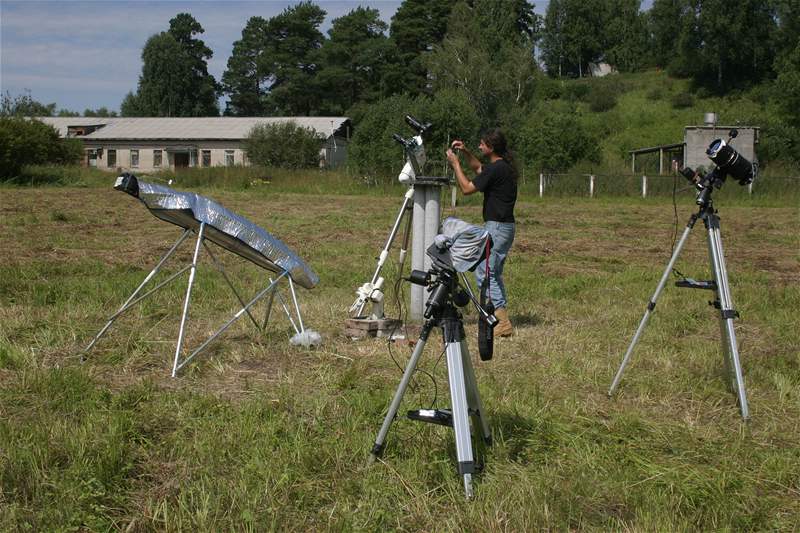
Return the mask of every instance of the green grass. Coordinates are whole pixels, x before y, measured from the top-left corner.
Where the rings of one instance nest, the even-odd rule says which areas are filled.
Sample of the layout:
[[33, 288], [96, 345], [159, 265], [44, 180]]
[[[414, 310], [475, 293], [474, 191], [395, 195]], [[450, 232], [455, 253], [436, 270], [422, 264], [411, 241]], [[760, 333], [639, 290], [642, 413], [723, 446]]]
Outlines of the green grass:
[[[475, 482], [476, 500], [466, 503], [456, 471], [452, 431], [398, 419], [389, 433], [384, 461], [367, 468], [365, 461], [401, 375], [384, 341], [351, 341], [341, 336], [347, 307], [371, 270], [402, 200], [402, 189], [353, 186], [345, 174], [323, 195], [316, 180], [274, 177], [269, 185], [202, 185], [196, 175], [199, 190], [268, 229], [298, 251], [321, 275], [319, 288], [299, 291], [306, 324], [323, 334], [324, 345], [311, 351], [290, 347], [287, 322], [276, 318], [263, 336], [241, 320], [175, 379], [168, 378], [186, 278], [119, 319], [82, 365], [79, 352], [179, 235], [179, 230], [154, 218], [134, 199], [103, 186], [24, 188], [5, 187], [0, 194], [0, 383], [0, 530], [200, 530], [566, 530], [794, 530], [800, 528], [800, 293], [798, 205], [793, 196], [723, 196], [737, 184], [727, 183], [718, 199], [734, 304], [742, 316], [736, 323], [752, 419], [745, 425], [723, 380], [717, 320], [706, 294], [667, 286], [614, 399], [604, 395], [670, 254], [674, 216], [670, 198], [538, 196], [538, 184], [525, 184], [517, 208], [519, 227], [506, 272], [515, 337], [497, 342], [494, 361], [474, 363], [495, 441]], [[188, 342], [195, 346], [237, 307], [224, 282], [205, 261], [194, 292]], [[422, 363], [436, 381], [419, 374], [399, 411], [449, 403], [438, 333], [432, 337]], [[704, 230], [696, 227], [677, 266], [686, 275], [703, 280], [709, 275]], [[228, 254], [218, 254], [246, 294], [258, 287], [264, 273]], [[443, 214], [479, 221], [480, 199], [470, 198]], [[678, 231], [695, 208], [690, 193], [678, 197]], [[391, 353], [402, 366], [410, 354], [408, 345], [394, 344]], [[465, 318], [470, 347], [475, 352], [475, 315]], [[191, 246], [184, 247], [176, 264], [189, 260]], [[384, 274], [393, 281], [397, 268], [390, 263]], [[395, 314], [390, 290], [389, 314]]]

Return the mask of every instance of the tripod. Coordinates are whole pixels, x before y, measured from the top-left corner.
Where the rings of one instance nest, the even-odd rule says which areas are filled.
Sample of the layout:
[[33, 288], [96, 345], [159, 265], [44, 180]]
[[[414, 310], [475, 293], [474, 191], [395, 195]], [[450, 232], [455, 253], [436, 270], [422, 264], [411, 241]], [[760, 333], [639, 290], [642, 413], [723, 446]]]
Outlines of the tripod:
[[377, 265], [370, 282], [363, 285], [357, 290], [357, 298], [349, 309], [349, 313], [355, 317], [364, 316], [364, 309], [369, 301], [373, 302], [372, 316], [377, 319], [383, 318], [383, 278], [380, 277], [380, 273], [389, 255], [389, 251], [395, 239], [404, 217], [406, 217], [406, 224], [399, 259], [399, 272], [402, 272], [405, 259], [407, 252], [412, 223], [414, 191], [414, 185], [411, 184], [404, 196], [404, 200], [396, 218], [386, 242], [379, 256]]
[[479, 427], [485, 444], [491, 446], [491, 435], [478, 390], [475, 376], [465, 338], [462, 317], [456, 306], [464, 306], [469, 302], [463, 292], [458, 292], [458, 283], [455, 275], [440, 273], [440, 278], [432, 290], [426, 306], [425, 319], [420, 335], [371, 451], [370, 464], [383, 453], [386, 437], [432, 330], [437, 326], [441, 329], [444, 339], [452, 410], [421, 410], [408, 412], [408, 418], [453, 427], [455, 432], [455, 440], [459, 474], [463, 476], [465, 492], [468, 499], [473, 498], [472, 475], [476, 470], [470, 430], [469, 416], [473, 416], [474, 426]]
[[656, 289], [648, 305], [609, 390], [608, 395], [612, 396], [620, 381], [624, 370], [656, 304], [657, 300], [690, 233], [698, 219], [702, 219], [706, 228], [710, 263], [714, 279], [709, 281], [698, 281], [687, 278], [677, 282], [675, 286], [687, 288], [713, 290], [716, 296], [715, 300], [709, 303], [719, 310], [719, 319], [726, 383], [730, 391], [737, 394], [742, 418], [749, 419], [749, 413], [733, 320], [740, 315], [734, 310], [730, 291], [720, 232], [720, 220], [713, 206], [711, 196], [714, 186], [713, 182], [702, 188], [698, 196], [699, 211], [691, 216]]

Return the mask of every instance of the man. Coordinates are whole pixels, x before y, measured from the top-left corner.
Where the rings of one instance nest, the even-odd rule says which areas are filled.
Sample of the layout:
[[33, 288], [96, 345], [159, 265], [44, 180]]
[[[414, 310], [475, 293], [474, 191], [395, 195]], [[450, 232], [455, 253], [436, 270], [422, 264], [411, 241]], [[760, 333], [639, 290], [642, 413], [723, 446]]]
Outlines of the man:
[[[483, 217], [486, 229], [492, 237], [493, 245], [489, 260], [489, 295], [495, 308], [495, 315], [499, 321], [493, 332], [497, 336], [506, 337], [512, 335], [513, 327], [508, 315], [506, 293], [502, 275], [505, 261], [514, 239], [515, 229], [514, 208], [517, 195], [517, 174], [512, 155], [508, 150], [505, 137], [499, 129], [489, 129], [481, 137], [479, 148], [481, 153], [489, 162], [485, 165], [469, 151], [461, 140], [455, 140], [447, 151], [447, 158], [454, 170], [457, 182], [463, 194], [469, 195], [479, 191], [484, 194], [483, 205]], [[477, 174], [473, 180], [468, 180], [463, 170], [458, 156], [453, 150], [461, 151], [466, 157], [469, 167]], [[479, 266], [476, 270], [476, 280], [480, 288], [485, 278], [485, 269]]]

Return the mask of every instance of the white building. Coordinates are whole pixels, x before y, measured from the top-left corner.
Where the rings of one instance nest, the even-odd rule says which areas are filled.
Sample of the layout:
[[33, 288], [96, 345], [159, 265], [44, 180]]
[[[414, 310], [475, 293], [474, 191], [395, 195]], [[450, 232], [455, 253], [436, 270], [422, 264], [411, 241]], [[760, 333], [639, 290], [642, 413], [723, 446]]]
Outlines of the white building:
[[348, 117], [209, 117], [187, 118], [144, 118], [122, 117], [103, 118], [87, 117], [37, 117], [37, 119], [58, 129], [61, 136], [79, 138], [83, 141], [85, 150], [84, 165], [113, 171], [126, 170], [145, 172], [176, 168], [249, 165], [243, 143], [255, 125], [293, 122], [300, 126], [314, 129], [321, 137], [320, 166], [335, 167], [345, 161], [352, 127]]

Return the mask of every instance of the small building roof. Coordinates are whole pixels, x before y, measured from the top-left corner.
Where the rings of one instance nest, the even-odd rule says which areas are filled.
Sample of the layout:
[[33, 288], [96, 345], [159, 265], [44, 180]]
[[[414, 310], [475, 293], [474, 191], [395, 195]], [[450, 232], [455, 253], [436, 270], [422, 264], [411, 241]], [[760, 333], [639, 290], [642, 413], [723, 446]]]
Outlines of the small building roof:
[[337, 133], [350, 121], [347, 117], [169, 117], [120, 117], [99, 119], [90, 117], [36, 117], [44, 122], [58, 128], [60, 133], [65, 137], [69, 126], [105, 125], [95, 131], [81, 138], [88, 140], [240, 140], [246, 138], [253, 127], [259, 124], [272, 124], [294, 122], [300, 126], [310, 128], [328, 137]]

